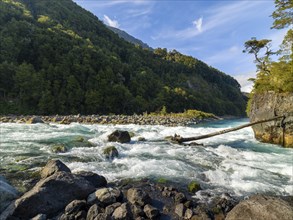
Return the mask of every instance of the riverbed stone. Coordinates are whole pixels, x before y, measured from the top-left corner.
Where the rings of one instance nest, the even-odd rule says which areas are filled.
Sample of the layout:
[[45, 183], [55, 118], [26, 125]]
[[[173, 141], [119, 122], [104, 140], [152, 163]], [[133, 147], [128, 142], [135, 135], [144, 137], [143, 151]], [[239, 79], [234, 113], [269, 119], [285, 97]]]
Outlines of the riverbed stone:
[[103, 153], [107, 159], [113, 159], [118, 157], [119, 155], [117, 148], [114, 146], [108, 146], [110, 147], [106, 147], [103, 151]]
[[127, 203], [123, 203], [121, 206], [117, 207], [113, 213], [112, 218], [113, 216], [114, 220], [131, 220], [132, 218], [131, 209], [129, 204]]
[[19, 194], [17, 190], [7, 182], [7, 181], [4, 177], [0, 176], [0, 214], [10, 203], [10, 202], [17, 198]]
[[146, 204], [144, 207], [144, 212], [149, 219], [157, 219], [160, 215], [160, 211], [156, 208], [150, 205], [151, 204]]
[[186, 210], [186, 208], [183, 203], [180, 203], [176, 205], [175, 208], [175, 212], [178, 216], [182, 218], [182, 216], [183, 218]]
[[14, 202], [1, 214], [0, 219], [5, 219], [9, 217], [14, 217], [18, 218], [29, 219], [35, 216], [40, 213], [45, 214], [50, 218], [54, 216], [64, 209], [67, 204], [72, 201], [76, 199], [84, 199], [89, 194], [95, 190], [94, 186], [89, 182], [83, 178], [70, 173], [60, 171], [62, 172], [57, 172], [50, 176], [44, 179], [41, 179], [33, 188], [18, 199]]
[[87, 203], [90, 204], [98, 203], [105, 207], [114, 203], [122, 201], [123, 197], [123, 195], [121, 191], [117, 188], [110, 188], [112, 187], [105, 188], [107, 187], [96, 190], [94, 193], [93, 193], [88, 196]]
[[127, 143], [131, 141], [131, 139], [130, 135], [128, 131], [115, 130], [115, 131], [108, 136], [108, 141], [110, 142], [114, 142]]
[[226, 220], [245, 220], [249, 219], [266, 220], [293, 220], [293, 207], [285, 201], [279, 198], [275, 197], [259, 195], [255, 195], [248, 199], [242, 201], [231, 210], [227, 215]]
[[96, 204], [95, 204], [91, 206], [88, 211], [87, 214], [86, 220], [92, 220], [96, 219], [97, 216], [101, 213], [102, 213], [103, 210]]
[[129, 188], [127, 192], [127, 198], [130, 203], [136, 205], [142, 206], [146, 205], [146, 204], [151, 202], [151, 199], [147, 193], [142, 190], [138, 188]]
[[59, 160], [49, 160], [45, 166], [41, 171], [40, 174], [41, 174], [41, 178], [45, 178], [50, 176], [57, 172], [61, 171], [71, 173], [71, 171], [64, 163]]

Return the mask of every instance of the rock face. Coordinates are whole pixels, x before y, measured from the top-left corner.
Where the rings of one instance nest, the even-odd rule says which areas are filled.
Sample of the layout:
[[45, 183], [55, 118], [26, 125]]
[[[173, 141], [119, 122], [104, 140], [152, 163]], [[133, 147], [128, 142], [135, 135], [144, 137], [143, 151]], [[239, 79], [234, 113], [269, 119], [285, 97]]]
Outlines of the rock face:
[[0, 176], [0, 213], [8, 206], [11, 201], [17, 198], [18, 194], [17, 190], [13, 187], [7, 183], [6, 179], [4, 177]]
[[245, 220], [249, 219], [266, 220], [293, 220], [293, 208], [286, 202], [278, 198], [260, 195], [256, 195], [247, 200], [242, 201], [231, 210], [227, 215], [226, 220]]
[[49, 217], [53, 216], [59, 212], [70, 202], [76, 199], [84, 199], [89, 194], [95, 190], [94, 186], [89, 182], [83, 178], [67, 172], [57, 172], [52, 175], [46, 178], [39, 181], [33, 188], [18, 199], [8, 207], [0, 217], [0, 219], [5, 219], [9, 216], [24, 219], [29, 219], [35, 216], [40, 213], [45, 214]]
[[276, 116], [288, 115], [283, 119], [277, 120], [269, 122], [256, 125], [252, 127], [254, 131], [255, 137], [259, 140], [264, 142], [277, 144], [281, 145], [285, 147], [289, 147], [293, 148], [293, 93], [287, 93], [279, 94], [272, 92], [268, 92], [260, 94], [254, 94], [251, 104], [250, 117], [250, 121], [254, 122], [255, 121], [272, 118]]
[[63, 163], [59, 160], [51, 160], [47, 162], [46, 166], [42, 169], [40, 175], [41, 173], [41, 178], [45, 178], [50, 176], [55, 173], [60, 171], [69, 172], [69, 173], [71, 172], [69, 168]]

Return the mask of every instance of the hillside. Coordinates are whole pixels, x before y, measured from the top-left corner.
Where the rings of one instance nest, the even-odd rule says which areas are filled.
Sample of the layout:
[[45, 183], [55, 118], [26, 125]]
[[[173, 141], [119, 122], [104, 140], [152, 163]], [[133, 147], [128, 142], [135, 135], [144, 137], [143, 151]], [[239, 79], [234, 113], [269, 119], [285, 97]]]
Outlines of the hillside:
[[130, 35], [126, 32], [117, 28], [109, 26], [106, 26], [115, 33], [119, 35], [118, 36], [131, 43], [135, 45], [141, 46], [142, 48], [147, 49], [153, 50], [150, 46], [138, 39]]
[[176, 51], [168, 52], [164, 49], [156, 49], [155, 51], [143, 50], [125, 41], [106, 27], [99, 19], [70, 0], [0, 0], [0, 38], [1, 42], [0, 65], [0, 114], [73, 114], [77, 113], [88, 114], [107, 114], [111, 113], [122, 114], [129, 114], [156, 111], [165, 106], [169, 112], [178, 112], [187, 109], [196, 109], [221, 115], [244, 115], [246, 102], [240, 91], [240, 86], [236, 80], [225, 74], [192, 57], [182, 55]]

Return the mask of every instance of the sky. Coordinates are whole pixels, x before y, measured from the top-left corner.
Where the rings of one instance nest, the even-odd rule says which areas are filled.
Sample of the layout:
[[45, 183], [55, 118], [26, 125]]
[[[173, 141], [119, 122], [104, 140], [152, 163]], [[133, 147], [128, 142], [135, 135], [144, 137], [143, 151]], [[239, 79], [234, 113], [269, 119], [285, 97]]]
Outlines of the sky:
[[110, 0], [106, 1], [98, 0], [73, 0], [78, 4], [95, 15], [106, 24], [120, 29], [141, 40], [154, 48], [167, 48], [169, 51], [174, 49], [184, 54], [189, 55], [201, 60], [206, 63], [235, 78], [240, 83], [242, 91], [250, 92], [252, 85], [247, 79], [255, 77], [256, 69], [252, 54], [243, 54], [244, 42], [254, 37], [258, 39], [272, 39], [272, 49], [277, 50], [287, 30], [281, 30], [271, 29], [273, 20], [270, 16], [275, 9], [274, 0], [250, 0], [246, 1], [242, 0], [166, 0]]

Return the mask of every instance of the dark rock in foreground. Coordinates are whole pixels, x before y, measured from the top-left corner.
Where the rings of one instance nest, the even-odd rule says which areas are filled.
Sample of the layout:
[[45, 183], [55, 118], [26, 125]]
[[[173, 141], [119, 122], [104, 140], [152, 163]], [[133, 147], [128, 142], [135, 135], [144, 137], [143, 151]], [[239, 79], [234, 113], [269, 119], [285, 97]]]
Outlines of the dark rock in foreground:
[[94, 186], [89, 182], [83, 178], [70, 173], [61, 171], [54, 174], [45, 179], [40, 180], [33, 188], [18, 199], [8, 207], [0, 217], [0, 219], [5, 219], [5, 217], [10, 216], [17, 217], [21, 219], [28, 219], [33, 217], [39, 214], [45, 214], [49, 217], [52, 217], [62, 210], [67, 204], [73, 200], [78, 199], [84, 199], [89, 194], [95, 190]]
[[12, 201], [18, 197], [18, 193], [16, 189], [12, 186], [8, 184], [8, 183], [4, 177], [0, 176], [0, 213], [9, 205], [11, 201]]
[[278, 198], [260, 195], [257, 195], [241, 202], [232, 209], [228, 214], [226, 220], [246, 220], [250, 219], [261, 220], [293, 220], [293, 207], [289, 204], [283, 200]]

